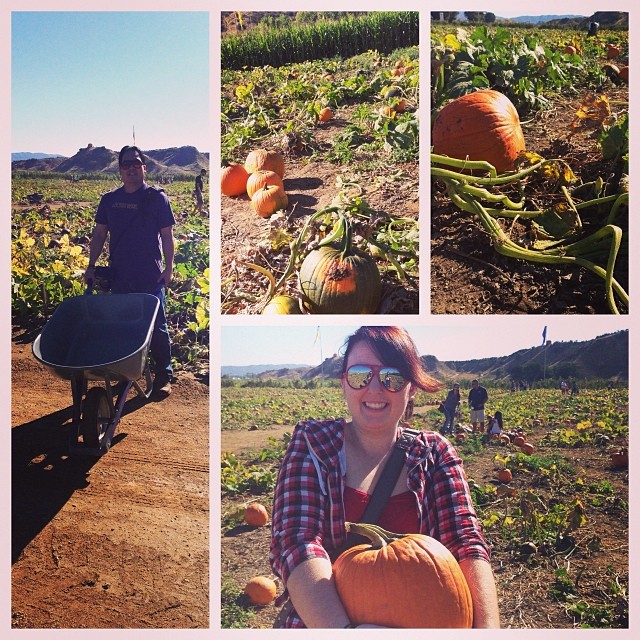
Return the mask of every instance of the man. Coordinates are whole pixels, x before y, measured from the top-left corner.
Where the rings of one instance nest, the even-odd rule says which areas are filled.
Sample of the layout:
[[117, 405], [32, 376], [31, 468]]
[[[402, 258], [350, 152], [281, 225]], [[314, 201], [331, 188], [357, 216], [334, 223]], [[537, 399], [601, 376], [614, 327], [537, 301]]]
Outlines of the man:
[[116, 293], [150, 293], [159, 298], [160, 305], [150, 344], [150, 348], [154, 363], [153, 399], [160, 400], [171, 394], [171, 380], [173, 373], [171, 361], [171, 346], [165, 314], [165, 289], [171, 282], [173, 269], [174, 249], [173, 228], [175, 221], [169, 200], [162, 190], [149, 186], [145, 181], [146, 172], [145, 157], [137, 146], [124, 146], [119, 154], [119, 167], [122, 186], [103, 195], [95, 217], [95, 226], [89, 248], [89, 265], [84, 276], [85, 282], [93, 281], [96, 262], [101, 254], [108, 234], [109, 238], [109, 262], [111, 269], [111, 292]]
[[460, 391], [459, 384], [455, 383], [452, 388], [448, 393], [446, 398], [442, 404], [442, 407], [445, 415], [444, 422], [440, 430], [441, 435], [453, 434], [454, 430], [454, 421], [455, 415], [459, 408], [460, 404]]
[[204, 202], [203, 194], [204, 186], [204, 177], [207, 173], [206, 169], [201, 169], [200, 174], [196, 177], [195, 182], [195, 191], [197, 203], [197, 210], [199, 214], [203, 214], [202, 213]]
[[479, 430], [484, 433], [485, 416], [484, 411], [484, 407], [488, 399], [488, 395], [487, 391], [484, 387], [480, 386], [478, 380], [474, 379], [472, 382], [472, 387], [468, 395], [468, 403], [470, 407], [470, 418], [474, 432], [477, 430], [479, 422]]

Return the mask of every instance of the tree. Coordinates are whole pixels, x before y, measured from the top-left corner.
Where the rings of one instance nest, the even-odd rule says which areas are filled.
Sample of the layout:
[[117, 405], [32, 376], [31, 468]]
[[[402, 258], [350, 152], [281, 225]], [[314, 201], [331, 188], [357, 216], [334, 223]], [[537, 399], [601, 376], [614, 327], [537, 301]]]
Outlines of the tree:
[[472, 23], [479, 23], [483, 21], [484, 16], [484, 12], [479, 12], [472, 11], [468, 12], [464, 12], [464, 14], [468, 21]]
[[493, 24], [496, 20], [496, 16], [495, 14], [490, 12], [486, 12], [484, 15], [484, 22], [488, 24]]
[[458, 17], [458, 13], [459, 12], [456, 11], [452, 12], [442, 12], [443, 16], [443, 18], [446, 22], [450, 23], [454, 22], [457, 18]]
[[442, 12], [430, 12], [431, 20], [434, 21], [442, 21]]

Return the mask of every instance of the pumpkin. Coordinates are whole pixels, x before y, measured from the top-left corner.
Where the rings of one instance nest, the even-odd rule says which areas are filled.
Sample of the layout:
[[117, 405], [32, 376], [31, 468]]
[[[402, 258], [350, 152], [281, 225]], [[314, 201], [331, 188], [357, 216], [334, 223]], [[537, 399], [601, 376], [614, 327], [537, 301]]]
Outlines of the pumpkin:
[[318, 122], [323, 123], [327, 122], [332, 119], [333, 115], [333, 113], [330, 108], [326, 107], [322, 109], [321, 109], [318, 115]]
[[268, 604], [274, 600], [276, 595], [277, 589], [275, 581], [269, 578], [260, 576], [249, 579], [245, 587], [244, 592], [252, 603], [258, 605], [264, 605]]
[[612, 453], [610, 458], [613, 468], [628, 468], [628, 462], [629, 464], [628, 455], [628, 451], [625, 449], [621, 449], [620, 451]]
[[516, 446], [520, 446], [520, 447], [525, 444], [526, 441], [524, 437], [520, 435], [519, 435], [514, 438], [514, 443]]
[[373, 258], [367, 254], [354, 249], [344, 250], [327, 245], [311, 251], [305, 258], [300, 268], [299, 279], [302, 292], [313, 313], [328, 314], [348, 313], [355, 314], [375, 313], [380, 301], [382, 288], [379, 270]]
[[564, 54], [571, 55], [573, 55], [577, 53], [577, 51], [575, 47], [571, 45], [568, 45], [564, 50]]
[[611, 44], [607, 44], [607, 58], [609, 59], [613, 59], [617, 57], [621, 54], [621, 47], [616, 45]]
[[471, 628], [473, 619], [471, 593], [458, 563], [447, 548], [434, 538], [420, 534], [394, 534], [374, 525], [347, 523], [348, 530], [369, 538], [372, 544], [361, 544], [344, 551], [334, 562], [333, 573], [338, 594], [351, 622], [355, 624], [369, 623], [394, 628]]
[[245, 193], [249, 175], [243, 165], [232, 163], [229, 166], [224, 168], [221, 173], [221, 191], [223, 195], [230, 196], [236, 196]]
[[284, 185], [282, 180], [278, 174], [273, 171], [265, 170], [259, 170], [249, 175], [246, 184], [246, 191], [249, 197], [252, 198], [258, 190], [263, 188], [267, 185], [276, 185], [282, 187], [284, 190]]
[[244, 520], [247, 525], [260, 527], [266, 525], [269, 519], [268, 513], [265, 507], [260, 503], [254, 502], [247, 506], [244, 513]]
[[401, 98], [398, 101], [393, 104], [393, 108], [396, 112], [401, 113], [402, 113], [406, 110], [407, 106], [407, 104], [405, 100]]
[[627, 84], [629, 83], [629, 67], [627, 66], [620, 66], [619, 69], [618, 78]]
[[533, 453], [535, 449], [534, 445], [530, 443], [526, 442], [521, 446], [521, 448], [524, 453], [529, 455]]
[[394, 119], [396, 115], [396, 111], [395, 110], [392, 106], [388, 105], [383, 105], [379, 110], [379, 114], [389, 118]]
[[281, 295], [273, 298], [265, 307], [261, 313], [267, 315], [270, 314], [301, 314], [301, 312], [298, 300], [288, 295]]
[[480, 90], [455, 99], [442, 108], [434, 121], [432, 133], [432, 142], [434, 153], [459, 159], [482, 160], [489, 162], [500, 173], [514, 169], [514, 163], [520, 152], [525, 149], [525, 142], [517, 110], [506, 96], [494, 90]]
[[251, 206], [262, 218], [267, 218], [277, 211], [286, 208], [288, 204], [288, 199], [283, 187], [275, 185], [266, 185], [256, 192], [251, 199]]
[[506, 445], [510, 444], [511, 440], [510, 441], [510, 436], [507, 434], [501, 434], [500, 437], [501, 444]]
[[383, 90], [382, 94], [383, 98], [388, 99], [394, 97], [400, 96], [401, 94], [401, 90], [398, 86], [392, 85], [392, 86], [387, 88]]
[[512, 479], [512, 473], [509, 469], [505, 468], [505, 469], [500, 470], [498, 474], [498, 479], [501, 483], [508, 484]]
[[456, 441], [461, 442], [466, 438], [466, 435], [463, 433], [459, 433], [455, 435]]
[[284, 158], [280, 153], [261, 149], [250, 151], [245, 161], [244, 167], [249, 174], [253, 173], [260, 170], [268, 170], [273, 171], [279, 175], [282, 180], [285, 173]]

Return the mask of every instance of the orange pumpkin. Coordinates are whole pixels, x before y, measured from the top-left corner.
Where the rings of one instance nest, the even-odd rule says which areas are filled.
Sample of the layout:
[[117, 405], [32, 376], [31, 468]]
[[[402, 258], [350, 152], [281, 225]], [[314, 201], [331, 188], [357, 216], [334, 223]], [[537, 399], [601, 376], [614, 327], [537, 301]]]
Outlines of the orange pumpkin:
[[510, 438], [508, 434], [501, 434], [500, 437], [501, 444], [507, 445], [511, 442]]
[[251, 206], [261, 217], [268, 218], [277, 211], [286, 208], [288, 204], [288, 198], [283, 188], [276, 185], [266, 185], [256, 192], [251, 199]]
[[249, 197], [252, 198], [258, 190], [262, 189], [268, 185], [276, 185], [282, 187], [284, 190], [284, 185], [282, 180], [278, 174], [273, 171], [265, 170], [259, 170], [249, 175], [246, 184], [246, 191]]
[[322, 109], [321, 109], [318, 115], [318, 122], [323, 123], [327, 122], [332, 119], [333, 115], [333, 113], [330, 108], [326, 107]]
[[221, 191], [223, 195], [230, 196], [235, 196], [240, 195], [246, 192], [246, 188], [249, 175], [245, 169], [244, 166], [236, 163], [231, 163], [228, 167], [224, 168], [221, 173]]
[[534, 445], [530, 443], [526, 442], [522, 445], [521, 449], [524, 453], [529, 455], [533, 453], [535, 449]]
[[247, 506], [244, 513], [244, 522], [251, 526], [258, 526], [258, 527], [266, 525], [269, 519], [268, 513], [265, 507], [261, 504], [256, 502]]
[[273, 171], [279, 175], [282, 180], [284, 178], [285, 172], [284, 158], [279, 152], [269, 151], [262, 149], [250, 151], [245, 161], [244, 167], [249, 174], [259, 170], [268, 170]]
[[629, 83], [629, 67], [627, 66], [620, 66], [619, 69], [618, 78], [627, 84]]
[[517, 110], [506, 96], [494, 90], [479, 90], [456, 99], [447, 104], [438, 114], [433, 124], [432, 141], [434, 153], [459, 159], [480, 160], [490, 162], [499, 174], [512, 169], [520, 151], [525, 150], [525, 142]]
[[609, 59], [613, 59], [617, 57], [621, 54], [621, 47], [616, 45], [611, 44], [607, 44], [607, 58]]
[[564, 54], [571, 55], [573, 55], [577, 53], [577, 51], [575, 47], [571, 45], [568, 45], [564, 50]]
[[260, 576], [249, 579], [245, 587], [244, 592], [252, 603], [258, 605], [264, 605], [268, 604], [274, 600], [276, 595], [277, 589], [275, 582], [269, 578]]
[[500, 470], [498, 474], [498, 479], [501, 483], [508, 484], [512, 479], [512, 473], [509, 469], [505, 468], [505, 469]]
[[628, 456], [628, 451], [625, 449], [621, 449], [620, 451], [612, 453], [610, 458], [613, 468], [628, 468], [629, 461]]
[[526, 441], [524, 437], [519, 435], [514, 438], [514, 443], [516, 446], [520, 446], [520, 447], [525, 444]]
[[465, 578], [456, 560], [446, 547], [432, 537], [419, 534], [395, 535], [374, 525], [354, 524], [348, 523], [348, 529], [370, 539], [371, 544], [358, 545], [343, 552], [334, 563], [333, 572], [337, 590], [351, 622], [355, 624], [370, 623], [392, 628], [471, 628], [473, 619], [471, 595]]

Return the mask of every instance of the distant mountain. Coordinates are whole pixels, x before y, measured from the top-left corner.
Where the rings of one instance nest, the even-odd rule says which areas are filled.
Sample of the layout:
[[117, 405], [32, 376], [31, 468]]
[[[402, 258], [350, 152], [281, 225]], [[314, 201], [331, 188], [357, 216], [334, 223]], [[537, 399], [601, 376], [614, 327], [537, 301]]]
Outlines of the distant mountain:
[[[544, 346], [520, 350], [510, 355], [463, 361], [440, 361], [433, 355], [422, 356], [423, 366], [428, 373], [441, 380], [481, 378], [488, 380], [508, 381], [512, 379], [532, 381], [543, 377], [561, 377], [581, 379], [606, 379], [627, 382], [629, 377], [628, 329], [600, 336], [592, 340], [586, 341], [550, 342]], [[342, 370], [342, 357], [332, 356], [318, 366], [310, 367], [302, 365], [256, 365], [249, 367], [222, 367], [222, 375], [244, 376], [250, 371], [251, 375], [263, 378], [300, 378], [307, 381], [316, 378], [338, 378]]]
[[267, 371], [273, 374], [276, 372], [284, 370], [289, 371], [308, 370], [310, 365], [290, 364], [278, 365], [269, 364], [265, 365], [231, 366], [221, 366], [221, 376], [240, 377], [253, 377], [261, 374]]
[[[86, 147], [82, 148], [73, 156], [69, 158], [64, 157], [48, 158], [32, 158], [12, 161], [12, 170], [49, 171], [74, 174], [93, 173], [118, 173], [118, 153], [103, 146], [99, 147], [90, 144]], [[147, 158], [147, 172], [154, 176], [169, 176], [194, 175], [204, 168], [209, 169], [209, 153], [199, 152], [193, 145], [166, 149], [154, 150], [143, 150]]]
[[[553, 21], [564, 20], [582, 19], [586, 16], [576, 15], [537, 15], [535, 16], [524, 16], [509, 18], [508, 20], [512, 22], [519, 22], [533, 24], [544, 23]], [[504, 20], [501, 17], [500, 20]]]
[[11, 158], [12, 162], [15, 161], [35, 159], [60, 158], [63, 158], [64, 156], [57, 154], [36, 153], [30, 152], [15, 152], [11, 154]]

